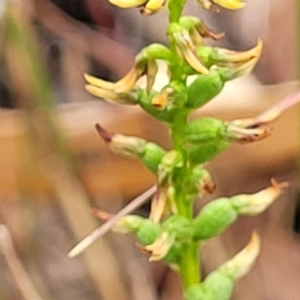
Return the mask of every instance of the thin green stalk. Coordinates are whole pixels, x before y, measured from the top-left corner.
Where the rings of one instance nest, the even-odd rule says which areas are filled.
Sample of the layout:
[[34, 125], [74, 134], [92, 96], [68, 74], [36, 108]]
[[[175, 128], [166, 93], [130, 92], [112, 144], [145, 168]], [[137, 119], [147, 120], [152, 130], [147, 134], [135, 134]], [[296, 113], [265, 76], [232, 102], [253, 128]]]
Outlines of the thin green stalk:
[[[172, 140], [174, 149], [180, 152], [183, 158], [184, 165], [179, 175], [179, 177], [175, 186], [176, 190], [175, 204], [179, 215], [187, 218], [191, 220], [193, 219], [193, 203], [186, 200], [184, 190], [182, 186], [182, 183], [186, 174], [187, 168], [187, 156], [183, 141], [185, 136], [184, 129], [187, 123], [187, 114], [182, 111], [178, 111], [176, 118], [171, 129]], [[180, 269], [180, 276], [181, 276], [184, 288], [186, 288], [193, 284], [200, 282], [201, 275], [200, 272], [200, 261], [198, 251], [199, 243], [189, 243], [184, 246]], [[169, 19], [170, 23], [179, 21], [186, 0], [182, 1], [171, 1], [169, 5]], [[172, 67], [172, 80], [183, 81], [180, 70], [181, 59], [176, 59]], [[176, 51], [176, 47], [174, 41], [170, 40], [170, 48], [175, 58], [177, 58], [178, 55]]]
[[181, 263], [181, 275], [184, 288], [186, 288], [192, 285], [200, 282], [201, 275], [200, 272], [200, 261], [198, 251], [199, 244], [197, 243], [192, 243], [187, 245], [186, 245], [183, 250], [184, 252], [184, 256]]
[[186, 0], [179, 0], [177, 1], [170, 1], [169, 6], [169, 21], [170, 23], [174, 22], [178, 22], [183, 10], [184, 6], [186, 2]]

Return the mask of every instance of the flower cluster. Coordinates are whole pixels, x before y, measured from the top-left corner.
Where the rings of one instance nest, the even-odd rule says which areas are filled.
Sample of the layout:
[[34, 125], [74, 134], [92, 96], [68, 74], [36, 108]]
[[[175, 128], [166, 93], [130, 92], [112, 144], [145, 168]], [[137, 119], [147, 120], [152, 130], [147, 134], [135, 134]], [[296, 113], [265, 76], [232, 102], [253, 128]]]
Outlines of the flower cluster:
[[[270, 125], [288, 105], [281, 104], [265, 112], [254, 118], [226, 121], [213, 118], [200, 118], [192, 121], [188, 118], [192, 112], [206, 104], [221, 92], [226, 82], [250, 73], [258, 61], [262, 51], [262, 40], [258, 41], [256, 46], [246, 51], [234, 51], [205, 44], [205, 38], [220, 39], [224, 35], [215, 33], [196, 17], [180, 15], [186, 1], [170, 0], [109, 0], [112, 4], [124, 8], [139, 7], [142, 14], [149, 15], [167, 6], [171, 20], [166, 31], [169, 41], [169, 47], [159, 44], [152, 44], [141, 50], [137, 55], [133, 66], [125, 76], [115, 83], [105, 81], [90, 75], [84, 75], [87, 82], [86, 90], [95, 96], [116, 104], [137, 105], [156, 119], [165, 123], [169, 128], [174, 149], [164, 149], [155, 143], [140, 138], [111, 133], [97, 123], [96, 128], [101, 137], [115, 154], [139, 159], [156, 177], [157, 187], [152, 201], [149, 219], [133, 215], [122, 216], [118, 219], [97, 210], [96, 215], [102, 219], [110, 218], [114, 220], [113, 230], [135, 234], [142, 250], [149, 254], [151, 261], [163, 261], [182, 276], [185, 300], [225, 300], [231, 297], [234, 282], [249, 271], [259, 253], [260, 246], [259, 237], [254, 233], [248, 246], [233, 258], [222, 265], [202, 280], [195, 265], [199, 263], [198, 250], [204, 241], [218, 235], [229, 226], [241, 215], [254, 216], [267, 209], [280, 195], [286, 184], [273, 181], [271, 186], [255, 194], [247, 195], [239, 195], [229, 198], [221, 198], [210, 202], [193, 218], [193, 200], [214, 192], [214, 183], [205, 165], [232, 143], [247, 143], [260, 140], [270, 135]], [[240, 0], [197, 0], [202, 8], [216, 11], [219, 6], [228, 9], [238, 9], [244, 7], [244, 2]], [[161, 90], [155, 90], [154, 85], [158, 75], [158, 62], [162, 62], [167, 66], [169, 81]], [[146, 88], [140, 88], [137, 83], [141, 77], [146, 77]], [[189, 80], [193, 75], [194, 81]]]

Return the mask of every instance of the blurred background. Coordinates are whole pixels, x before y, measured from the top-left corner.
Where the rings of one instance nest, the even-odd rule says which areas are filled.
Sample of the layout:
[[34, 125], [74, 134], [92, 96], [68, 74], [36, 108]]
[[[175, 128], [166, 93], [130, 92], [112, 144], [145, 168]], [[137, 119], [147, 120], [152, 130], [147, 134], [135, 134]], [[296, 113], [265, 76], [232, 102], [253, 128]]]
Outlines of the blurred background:
[[[162, 264], [148, 264], [146, 255], [140, 253], [131, 237], [109, 233], [77, 258], [68, 259], [67, 254], [71, 247], [100, 224], [90, 211], [93, 206], [114, 213], [156, 182], [138, 161], [113, 156], [95, 133], [94, 124], [98, 122], [111, 131], [143, 137], [170, 148], [170, 142], [165, 127], [135, 107], [117, 106], [95, 99], [85, 92], [83, 74], [88, 73], [110, 80], [117, 80], [131, 68], [136, 53], [143, 47], [155, 41], [167, 43], [165, 35], [166, 13], [162, 12], [147, 18], [141, 16], [136, 9], [124, 10], [113, 7], [105, 0], [1, 0], [0, 5], [0, 247], [0, 300], [22, 299], [157, 300], [181, 300], [180, 284], [177, 277]], [[250, 273], [236, 285], [234, 300], [300, 300], [298, 279], [300, 275], [300, 211], [298, 201], [299, 110], [295, 107], [285, 113], [274, 125], [272, 136], [264, 141], [247, 146], [235, 145], [209, 164], [217, 189], [212, 197], [199, 200], [196, 204], [197, 210], [209, 199], [236, 194], [255, 192], [269, 185], [271, 178], [289, 182], [290, 186], [279, 200], [266, 212], [254, 218], [242, 218], [221, 236], [208, 242], [202, 252], [204, 274], [208, 273], [241, 249], [248, 242], [252, 229], [258, 231], [262, 238], [262, 252], [257, 263]], [[218, 14], [203, 12], [194, 0], [188, 2], [185, 13], [201, 17], [215, 32], [226, 32], [225, 38], [217, 44], [235, 50], [243, 50], [253, 47], [260, 37], [264, 42], [263, 56], [252, 75], [229, 83], [219, 97], [196, 114], [215, 116], [227, 120], [254, 116], [298, 89], [299, 54], [297, 48], [300, 27], [297, 18], [298, 2], [294, 0], [247, 0], [246, 8], [237, 12], [222, 11]], [[146, 214], [148, 209], [146, 204], [137, 213]], [[163, 75], [156, 80], [163, 80]]]

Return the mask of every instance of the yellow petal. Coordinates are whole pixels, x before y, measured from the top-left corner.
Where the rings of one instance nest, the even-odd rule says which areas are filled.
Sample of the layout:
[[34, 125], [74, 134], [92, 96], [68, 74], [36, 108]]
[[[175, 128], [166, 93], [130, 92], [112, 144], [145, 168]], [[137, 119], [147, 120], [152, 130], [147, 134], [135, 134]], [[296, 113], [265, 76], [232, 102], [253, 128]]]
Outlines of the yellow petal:
[[151, 101], [151, 105], [155, 107], [160, 110], [162, 110], [167, 106], [168, 102], [168, 93], [165, 91], [164, 91], [159, 94], [153, 97]]
[[206, 67], [201, 61], [199, 57], [197, 55], [195, 49], [195, 47], [192, 41], [189, 36], [190, 35], [180, 34], [177, 38], [177, 44], [181, 52], [185, 59], [192, 68], [198, 72], [203, 74], [207, 74], [210, 72], [209, 71]]
[[233, 10], [240, 9], [244, 7], [245, 7], [246, 4], [241, 0], [213, 0], [214, 3], [217, 4], [222, 7]]
[[90, 75], [86, 74], [84, 74], [84, 77], [87, 82], [92, 85], [103, 89], [113, 90], [115, 86], [115, 83], [114, 83], [100, 79]]
[[260, 57], [262, 50], [263, 44], [262, 40], [259, 39], [257, 45], [253, 48], [247, 51], [243, 51], [239, 52], [235, 51], [231, 51], [226, 49], [220, 49], [221, 54], [223, 52], [225, 56], [228, 55], [228, 60], [231, 62], [237, 63], [241, 62], [245, 62], [251, 59], [256, 57]]
[[141, 76], [142, 75], [142, 71], [141, 71], [136, 68], [132, 68], [124, 77], [117, 82], [115, 83], [114, 90], [115, 93], [126, 93], [131, 91], [134, 87], [137, 81]]
[[151, 0], [147, 2], [144, 8], [141, 12], [145, 15], [150, 15], [160, 10], [164, 5], [166, 1], [167, 0]]
[[148, 1], [144, 0], [109, 0], [110, 3], [116, 6], [123, 8], [128, 8], [137, 7], [142, 5], [146, 3]]
[[100, 97], [98, 98], [103, 98], [108, 101], [113, 102], [117, 102], [115, 101], [118, 97], [118, 95], [112, 91], [104, 89], [91, 85], [85, 85], [85, 89], [90, 93], [95, 96]]

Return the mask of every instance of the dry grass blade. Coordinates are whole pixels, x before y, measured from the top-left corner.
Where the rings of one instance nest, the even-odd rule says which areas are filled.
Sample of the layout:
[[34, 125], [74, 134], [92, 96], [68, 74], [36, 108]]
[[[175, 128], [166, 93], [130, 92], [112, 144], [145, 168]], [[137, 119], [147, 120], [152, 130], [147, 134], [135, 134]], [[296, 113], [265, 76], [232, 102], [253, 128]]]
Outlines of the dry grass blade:
[[26, 300], [42, 300], [42, 299], [37, 292], [35, 288], [31, 282], [29, 277], [23, 267], [17, 255], [13, 245], [11, 236], [6, 226], [2, 224], [0, 226], [0, 248], [11, 272], [15, 285], [22, 296]]
[[144, 203], [154, 194], [156, 190], [156, 186], [153, 186], [143, 193], [136, 198], [121, 210], [117, 214], [111, 218], [103, 225], [95, 230], [85, 238], [81, 241], [69, 252], [68, 256], [71, 258], [76, 256], [80, 254], [95, 242], [99, 238], [107, 233], [118, 220], [124, 216], [132, 212]]

